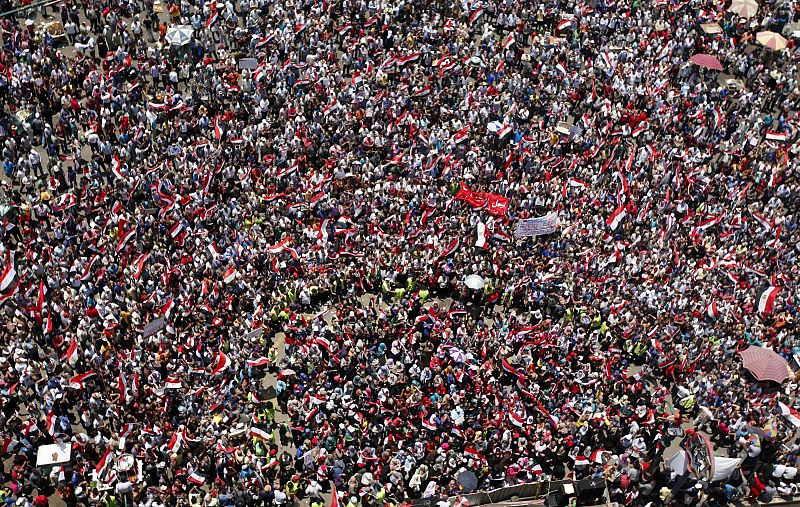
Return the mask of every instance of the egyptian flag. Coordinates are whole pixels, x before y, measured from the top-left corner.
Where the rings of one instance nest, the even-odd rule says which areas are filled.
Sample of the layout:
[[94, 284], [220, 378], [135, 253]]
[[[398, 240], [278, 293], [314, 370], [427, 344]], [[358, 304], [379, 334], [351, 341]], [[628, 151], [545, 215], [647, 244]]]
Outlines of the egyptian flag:
[[556, 32], [561, 32], [559, 31], [565, 30], [571, 27], [573, 19], [565, 19], [558, 23], [558, 24], [556, 28]]
[[46, 431], [51, 437], [55, 437], [55, 431], [56, 417], [52, 411], [49, 411], [46, 417], [45, 423], [45, 427]]
[[44, 323], [43, 330], [44, 334], [46, 335], [52, 332], [54, 328], [54, 327], [52, 319], [52, 311], [49, 311], [46, 318]]
[[338, 493], [336, 489], [335, 483], [333, 483], [332, 489], [332, 493], [330, 505], [329, 507], [340, 507], [338, 497]]
[[435, 262], [437, 262], [442, 259], [447, 257], [454, 253], [459, 248], [460, 244], [460, 238], [457, 237], [449, 243], [445, 249], [437, 258]]
[[161, 310], [161, 314], [165, 316], [168, 316], [169, 312], [174, 308], [175, 304], [173, 297], [169, 297], [165, 304], [162, 306]]
[[140, 277], [144, 267], [144, 264], [149, 257], [151, 252], [146, 253], [138, 255], [140, 256], [132, 263], [136, 266], [136, 270], [134, 274], [134, 279], [138, 280]]
[[3, 439], [2, 444], [0, 447], [0, 456], [4, 456], [12, 452], [19, 446], [19, 442], [8, 436]]
[[168, 376], [165, 381], [164, 389], [179, 389], [182, 387], [182, 383], [180, 379], [174, 376]]
[[775, 300], [780, 288], [773, 286], [768, 286], [761, 290], [756, 299], [757, 303], [757, 310], [759, 314], [766, 315], [770, 314], [774, 310]]
[[219, 349], [217, 357], [213, 366], [212, 373], [213, 375], [217, 375], [226, 369], [230, 366], [230, 359]]
[[716, 301], [714, 301], [707, 306], [706, 311], [708, 317], [713, 318], [718, 318], [720, 313], [719, 314], [719, 309]]
[[521, 373], [508, 362], [505, 358], [501, 357], [501, 368], [506, 372], [510, 374], [515, 376], [520, 379], [524, 379], [525, 375]]
[[604, 449], [603, 447], [592, 452], [589, 458], [591, 462], [601, 464], [603, 463], [603, 455], [611, 452]]
[[[69, 365], [74, 366], [78, 359], [77, 346], [77, 339], [74, 335], [70, 342], [66, 352], [62, 359], [65, 359]], [[49, 320], [49, 314], [48, 317]]]
[[124, 375], [122, 370], [120, 369], [118, 377], [118, 388], [120, 397], [120, 401], [124, 404], [127, 400], [126, 391], [126, 383]]
[[338, 35], [343, 35], [352, 29], [353, 27], [352, 23], [348, 23], [337, 29]]
[[121, 162], [118, 155], [116, 153], [112, 160], [111, 167], [112, 173], [118, 178], [124, 180], [127, 178], [123, 173], [122, 170]]
[[6, 265], [0, 275], [0, 293], [6, 293], [15, 289], [18, 282], [17, 273], [14, 266], [14, 263], [9, 250], [6, 250]]
[[94, 264], [98, 257], [98, 256], [94, 254], [85, 267], [83, 271], [77, 278], [78, 281], [86, 281], [89, 277], [91, 275], [91, 271]]
[[174, 239], [178, 238], [178, 237], [183, 231], [184, 227], [182, 222], [178, 221], [170, 227], [170, 231], [169, 232], [171, 237]]
[[789, 136], [785, 133], [781, 133], [772, 131], [768, 131], [766, 134], [766, 139], [768, 140], [779, 141], [787, 141]]
[[503, 39], [502, 44], [502, 46], [505, 50], [515, 42], [515, 37], [514, 32], [513, 32]]
[[184, 429], [173, 434], [167, 446], [168, 450], [172, 453], [175, 453], [179, 451], [185, 439]]
[[467, 125], [456, 133], [453, 137], [453, 141], [456, 143], [459, 143], [467, 139], [467, 138], [469, 134], [469, 126]]
[[470, 16], [469, 19], [469, 25], [473, 25], [476, 20], [483, 15], [484, 8], [480, 7], [480, 8], [474, 10]]
[[101, 458], [98, 462], [95, 469], [96, 473], [96, 478], [101, 481], [105, 476], [105, 475], [111, 468], [113, 461], [113, 455], [110, 448], [107, 448], [105, 452]]
[[131, 435], [134, 427], [134, 423], [125, 423], [122, 428], [121, 428], [119, 437], [121, 438], [125, 438]]
[[96, 376], [96, 373], [92, 371], [86, 373], [77, 375], [72, 378], [67, 386], [74, 389], [84, 389], [84, 382]]
[[305, 422], [307, 423], [311, 421], [316, 417], [319, 412], [319, 408], [315, 407], [305, 416]]
[[274, 245], [269, 246], [267, 249], [272, 254], [278, 254], [282, 252], [287, 246], [291, 241], [291, 237], [288, 237]]
[[256, 427], [251, 427], [249, 431], [248, 435], [252, 437], [258, 438], [265, 441], [269, 441], [271, 435], [266, 431]]
[[421, 56], [421, 52], [415, 52], [403, 57], [397, 57], [397, 64], [401, 66], [409, 63], [413, 63], [419, 60]]
[[575, 457], [574, 464], [575, 467], [584, 466], [591, 464], [591, 461], [584, 456], [583, 455], [579, 455]]
[[477, 238], [475, 246], [479, 248], [485, 248], [489, 236], [489, 232], [487, 229], [486, 224], [479, 222], [477, 226]]
[[214, 25], [217, 21], [219, 16], [219, 12], [217, 8], [215, 7], [212, 11], [205, 23], [205, 28], [209, 28]]
[[222, 129], [219, 124], [219, 115], [216, 115], [214, 119], [213, 125], [214, 127], [214, 136], [216, 140], [221, 140], [223, 133]]
[[414, 98], [418, 98], [426, 96], [430, 94], [432, 87], [429, 85], [413, 93], [412, 96]]
[[800, 427], [800, 412], [789, 406], [781, 402], [777, 402], [781, 412], [781, 415], [785, 418], [796, 427]]
[[274, 36], [273, 34], [268, 35], [268, 36], [258, 39], [255, 44], [255, 49], [260, 49], [264, 47], [271, 41]]
[[41, 313], [43, 309], [44, 302], [44, 298], [46, 291], [44, 284], [44, 280], [40, 280], [38, 290], [37, 301], [34, 310], [34, 314], [36, 315], [38, 323], [41, 323]]
[[118, 253], [122, 251], [128, 243], [135, 235], [137, 230], [134, 225], [130, 230], [126, 232], [122, 232], [120, 235], [120, 240], [114, 250]]
[[485, 459], [483, 455], [481, 454], [475, 449], [471, 447], [465, 447], [464, 452], [467, 456], [471, 458], [476, 459], [483, 461]]
[[616, 230], [616, 229], [625, 217], [626, 213], [624, 206], [620, 206], [607, 218], [606, 223], [612, 230]]
[[232, 266], [224, 273], [223, 278], [223, 282], [226, 283], [230, 283], [234, 281], [232, 280], [235, 280], [237, 272], [236, 273], [236, 268]]
[[508, 414], [510, 420], [514, 425], [518, 427], [522, 427], [526, 425], [526, 416], [524, 406], [520, 405], [520, 410], [518, 411], [514, 409], [509, 410]]
[[436, 431], [437, 427], [437, 426], [434, 420], [436, 415], [432, 415], [431, 417], [427, 419], [423, 417], [421, 421], [422, 427], [430, 431]]
[[188, 481], [194, 484], [201, 485], [205, 483], [206, 478], [195, 471], [194, 470], [188, 478]]
[[254, 367], [260, 367], [264, 366], [269, 365], [271, 361], [268, 359], [264, 357], [260, 357], [256, 359], [250, 359], [246, 361], [247, 366]]

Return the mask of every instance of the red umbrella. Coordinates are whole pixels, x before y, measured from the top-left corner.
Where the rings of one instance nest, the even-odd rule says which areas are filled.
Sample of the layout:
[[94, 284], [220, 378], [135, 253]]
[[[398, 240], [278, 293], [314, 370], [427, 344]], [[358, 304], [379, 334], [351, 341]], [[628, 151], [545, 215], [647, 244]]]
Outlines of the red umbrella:
[[690, 59], [691, 62], [699, 66], [710, 69], [720, 71], [724, 69], [719, 59], [714, 56], [707, 54], [694, 54]]
[[759, 381], [770, 380], [779, 383], [783, 382], [789, 376], [788, 363], [783, 357], [771, 350], [756, 346], [751, 346], [745, 350], [739, 352], [742, 358], [744, 367], [750, 371]]

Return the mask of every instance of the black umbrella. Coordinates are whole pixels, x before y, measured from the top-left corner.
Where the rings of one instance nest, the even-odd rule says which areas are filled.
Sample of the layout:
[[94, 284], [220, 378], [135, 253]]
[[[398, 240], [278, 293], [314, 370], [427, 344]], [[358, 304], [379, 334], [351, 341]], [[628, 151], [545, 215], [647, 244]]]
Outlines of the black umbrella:
[[474, 491], [477, 487], [478, 480], [476, 476], [473, 472], [469, 471], [465, 471], [458, 475], [456, 481], [463, 489], [463, 493], [468, 493]]

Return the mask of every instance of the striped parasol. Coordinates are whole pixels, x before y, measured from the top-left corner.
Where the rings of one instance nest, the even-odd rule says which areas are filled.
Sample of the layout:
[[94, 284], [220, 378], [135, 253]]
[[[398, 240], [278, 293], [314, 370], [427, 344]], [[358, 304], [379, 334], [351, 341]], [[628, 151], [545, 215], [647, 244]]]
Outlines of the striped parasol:
[[770, 380], [781, 384], [789, 376], [788, 363], [783, 357], [771, 350], [761, 347], [755, 346], [751, 346], [745, 350], [739, 352], [743, 362], [743, 366], [753, 374], [759, 381]]
[[707, 54], [694, 54], [690, 59], [691, 62], [699, 66], [710, 69], [719, 71], [723, 70], [723, 66], [717, 57]]

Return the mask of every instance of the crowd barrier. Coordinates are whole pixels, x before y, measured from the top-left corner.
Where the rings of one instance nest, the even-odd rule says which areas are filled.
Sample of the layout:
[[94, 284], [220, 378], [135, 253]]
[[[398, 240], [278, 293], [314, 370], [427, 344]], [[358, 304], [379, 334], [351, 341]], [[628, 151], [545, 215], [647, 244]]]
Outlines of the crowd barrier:
[[[544, 481], [519, 484], [496, 489], [465, 494], [457, 497], [443, 498], [434, 497], [414, 500], [413, 507], [436, 507], [440, 501], [448, 501], [452, 505], [458, 502], [468, 502], [469, 507], [500, 503], [512, 499], [520, 501], [537, 499], [546, 497], [550, 492], [557, 491], [562, 484], [574, 482], [567, 480], [559, 481]], [[468, 504], [460, 503], [462, 507]]]
[[558, 490], [562, 484], [569, 483], [573, 481], [563, 480], [561, 481], [544, 481], [528, 483], [524, 483], [486, 491], [472, 493], [464, 496], [469, 502], [469, 507], [503, 502], [515, 498], [520, 500], [527, 499], [534, 499], [546, 497], [550, 492]]

